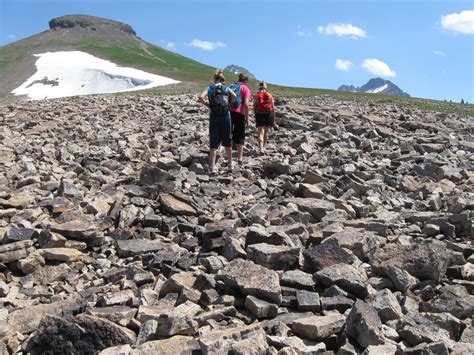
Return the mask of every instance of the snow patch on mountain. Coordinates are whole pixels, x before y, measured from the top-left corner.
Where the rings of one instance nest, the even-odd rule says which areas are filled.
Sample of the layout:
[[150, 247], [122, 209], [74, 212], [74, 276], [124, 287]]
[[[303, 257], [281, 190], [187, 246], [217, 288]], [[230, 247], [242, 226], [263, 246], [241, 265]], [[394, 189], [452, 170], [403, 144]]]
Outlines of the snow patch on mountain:
[[365, 91], [368, 93], [378, 93], [382, 92], [386, 89], [388, 88], [388, 84], [383, 84], [385, 85], [372, 89]]
[[144, 71], [126, 67], [120, 67], [109, 61], [101, 59], [81, 51], [65, 51], [61, 52], [49, 52], [34, 55], [38, 58], [35, 65], [38, 71], [12, 92], [15, 95], [26, 95], [31, 99], [36, 100], [81, 95], [122, 92], [147, 89], [180, 82], [169, 78], [149, 73]]

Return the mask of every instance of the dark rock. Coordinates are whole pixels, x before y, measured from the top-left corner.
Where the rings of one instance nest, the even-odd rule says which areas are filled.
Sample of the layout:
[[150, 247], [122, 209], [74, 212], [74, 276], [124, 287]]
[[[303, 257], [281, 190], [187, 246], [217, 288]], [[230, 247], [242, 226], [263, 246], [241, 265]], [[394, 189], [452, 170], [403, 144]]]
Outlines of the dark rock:
[[346, 330], [348, 335], [357, 340], [357, 341], [364, 349], [370, 345], [375, 345], [384, 344], [386, 340], [384, 338], [381, 328], [382, 324], [376, 310], [372, 307], [360, 300], [357, 300], [347, 318], [347, 323]]
[[41, 352], [68, 353], [74, 353], [93, 354], [107, 347], [122, 344], [131, 344], [135, 343], [136, 339], [135, 333], [128, 329], [117, 325], [107, 320], [85, 315], [79, 315], [73, 318], [68, 319], [47, 315], [41, 320], [34, 340]]
[[280, 246], [263, 243], [258, 244], [252, 244], [247, 247], [247, 258], [252, 261], [267, 268], [275, 270], [288, 270], [296, 268], [299, 266], [299, 262], [300, 248], [294, 248], [286, 246]]
[[303, 251], [303, 255], [304, 259], [303, 269], [307, 272], [313, 273], [321, 270], [326, 267], [341, 263], [350, 264], [354, 263], [354, 256], [338, 245], [336, 241], [328, 241], [316, 246], [310, 248]]
[[220, 270], [216, 276], [216, 280], [222, 280], [226, 286], [237, 289], [245, 295], [251, 295], [277, 304], [277, 305], [281, 303], [281, 293], [278, 275], [275, 271], [269, 270], [252, 262], [239, 259], [235, 259], [228, 264], [223, 270]]

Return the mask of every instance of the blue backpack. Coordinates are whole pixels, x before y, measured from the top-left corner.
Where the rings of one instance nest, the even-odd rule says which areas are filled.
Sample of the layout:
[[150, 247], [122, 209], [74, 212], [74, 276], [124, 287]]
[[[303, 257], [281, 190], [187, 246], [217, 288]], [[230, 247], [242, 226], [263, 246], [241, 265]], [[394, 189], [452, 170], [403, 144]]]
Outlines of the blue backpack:
[[238, 82], [235, 82], [228, 87], [236, 94], [236, 98], [231, 102], [231, 107], [234, 108], [235, 108], [241, 104], [242, 102], [240, 94], [241, 83], [240, 85]]

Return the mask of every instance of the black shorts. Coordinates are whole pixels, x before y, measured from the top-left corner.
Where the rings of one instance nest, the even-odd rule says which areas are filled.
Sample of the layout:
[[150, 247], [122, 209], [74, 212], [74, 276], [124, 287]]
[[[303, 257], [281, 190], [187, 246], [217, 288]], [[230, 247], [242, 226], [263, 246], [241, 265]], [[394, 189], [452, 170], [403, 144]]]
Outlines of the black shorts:
[[264, 126], [269, 127], [273, 125], [273, 117], [272, 112], [262, 113], [257, 113], [259, 112], [255, 113], [256, 122], [256, 126], [259, 127]]
[[231, 111], [232, 129], [232, 139], [234, 144], [244, 144], [245, 138], [245, 115], [244, 115], [240, 113]]

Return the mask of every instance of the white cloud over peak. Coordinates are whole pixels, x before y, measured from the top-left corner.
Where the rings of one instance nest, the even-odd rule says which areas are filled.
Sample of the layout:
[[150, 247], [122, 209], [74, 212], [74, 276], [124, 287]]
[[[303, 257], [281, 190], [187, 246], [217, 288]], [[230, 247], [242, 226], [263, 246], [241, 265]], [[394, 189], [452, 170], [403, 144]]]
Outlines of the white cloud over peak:
[[212, 51], [218, 48], [221, 48], [226, 47], [226, 44], [220, 41], [214, 42], [197, 39], [193, 39], [189, 44], [189, 46], [190, 46], [202, 49], [208, 51]]
[[349, 36], [355, 39], [362, 38], [366, 37], [366, 32], [362, 29], [351, 24], [331, 23], [326, 26], [318, 26], [317, 30], [320, 33], [328, 35]]
[[365, 58], [362, 64], [362, 68], [371, 73], [375, 75], [386, 77], [394, 77], [396, 76], [396, 72], [391, 69], [388, 64], [378, 59], [371, 59], [367, 58], [366, 60]]
[[446, 53], [442, 51], [438, 50], [434, 50], [431, 52], [435, 55], [440, 56], [446, 56]]
[[441, 16], [441, 25], [444, 29], [452, 31], [457, 33], [468, 34], [474, 34], [474, 10], [466, 10], [459, 13], [454, 13]]
[[348, 71], [352, 68], [353, 64], [350, 60], [337, 59], [335, 64], [335, 68], [342, 71]]
[[16, 36], [12, 34], [9, 34], [7, 37], [8, 40], [15, 40], [16, 38]]
[[166, 48], [170, 50], [174, 50], [172, 51], [176, 50], [176, 44], [173, 42], [169, 42], [166, 44]]

